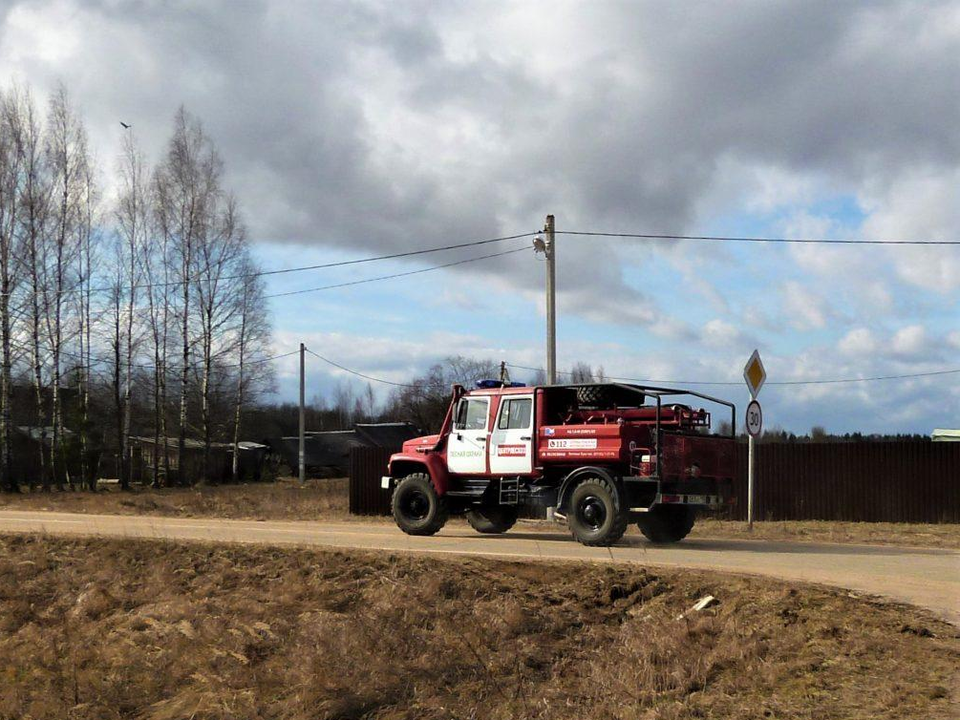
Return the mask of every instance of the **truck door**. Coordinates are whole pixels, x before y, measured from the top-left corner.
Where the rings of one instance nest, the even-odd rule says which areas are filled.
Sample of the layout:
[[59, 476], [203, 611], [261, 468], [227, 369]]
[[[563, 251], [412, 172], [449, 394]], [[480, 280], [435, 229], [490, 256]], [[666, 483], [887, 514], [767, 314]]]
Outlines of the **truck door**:
[[453, 425], [447, 444], [447, 464], [449, 472], [456, 474], [486, 474], [486, 450], [489, 398], [479, 397], [466, 397], [459, 400]]
[[505, 475], [519, 475], [533, 473], [533, 396], [505, 396], [501, 401], [497, 421], [491, 433], [490, 446], [490, 466], [492, 474]]

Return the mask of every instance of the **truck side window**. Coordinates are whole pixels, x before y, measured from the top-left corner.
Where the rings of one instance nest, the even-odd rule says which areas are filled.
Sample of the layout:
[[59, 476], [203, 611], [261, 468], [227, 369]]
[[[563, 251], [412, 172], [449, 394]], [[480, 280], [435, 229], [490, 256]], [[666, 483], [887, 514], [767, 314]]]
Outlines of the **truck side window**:
[[498, 422], [498, 429], [528, 429], [530, 425], [532, 405], [532, 400], [528, 398], [505, 399]]
[[460, 401], [457, 411], [457, 415], [455, 425], [455, 429], [466, 430], [481, 430], [486, 428], [488, 401], [485, 399], [472, 399], [468, 398]]

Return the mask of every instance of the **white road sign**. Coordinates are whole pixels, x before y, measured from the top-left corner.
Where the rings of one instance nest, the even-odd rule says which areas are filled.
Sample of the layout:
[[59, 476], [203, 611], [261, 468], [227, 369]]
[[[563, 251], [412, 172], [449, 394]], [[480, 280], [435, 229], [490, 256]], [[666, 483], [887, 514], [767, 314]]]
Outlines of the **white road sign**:
[[758, 437], [762, 431], [762, 410], [758, 401], [752, 400], [748, 405], [746, 409], [746, 427], [748, 434], [752, 437]]
[[767, 375], [759, 354], [758, 350], [754, 350], [744, 369], [743, 376], [750, 392], [752, 398], [756, 398], [765, 381]]

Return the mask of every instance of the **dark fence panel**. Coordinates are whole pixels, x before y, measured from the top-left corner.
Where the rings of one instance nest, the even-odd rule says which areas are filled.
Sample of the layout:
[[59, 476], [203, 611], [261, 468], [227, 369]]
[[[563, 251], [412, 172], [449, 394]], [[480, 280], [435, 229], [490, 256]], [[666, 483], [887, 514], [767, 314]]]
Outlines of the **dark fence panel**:
[[[856, 443], [757, 443], [756, 448], [756, 474], [755, 519], [760, 520], [821, 520], [919, 522], [960, 522], [960, 443], [884, 442], [860, 442]], [[379, 486], [391, 452], [380, 448], [357, 447], [351, 451], [349, 512], [356, 514], [388, 515], [390, 494]], [[738, 478], [735, 484], [737, 503], [729, 516], [742, 520], [747, 518], [747, 445], [742, 443], [738, 448]]]
[[[824, 520], [914, 522], [960, 522], [960, 443], [886, 442], [860, 442], [856, 443], [765, 443], [756, 445], [755, 490], [755, 520]], [[746, 519], [747, 503], [747, 446], [743, 444], [738, 447], [737, 503], [731, 517]]]
[[395, 450], [376, 447], [353, 447], [350, 454], [349, 507], [350, 514], [365, 515], [390, 515], [390, 492], [381, 488], [381, 477], [387, 473], [387, 464], [391, 455]]

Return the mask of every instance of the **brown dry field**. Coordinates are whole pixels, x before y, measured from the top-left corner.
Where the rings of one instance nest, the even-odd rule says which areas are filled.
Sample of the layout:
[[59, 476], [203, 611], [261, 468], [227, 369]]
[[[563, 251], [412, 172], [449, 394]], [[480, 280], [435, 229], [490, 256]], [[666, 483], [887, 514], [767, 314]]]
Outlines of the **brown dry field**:
[[[0, 536], [0, 718], [42, 718], [175, 720], [181, 718], [389, 719], [490, 718], [618, 718], [622, 720], [700, 718], [906, 718], [955, 719], [960, 640], [958, 630], [917, 609], [877, 602], [838, 590], [701, 572], [561, 563], [534, 563], [125, 540], [71, 540], [32, 536]], [[678, 617], [705, 593], [721, 601], [710, 610]]]
[[[144, 488], [125, 493], [106, 485], [99, 493], [77, 492], [25, 493], [18, 495], [0, 493], [0, 508], [114, 514], [277, 520], [358, 519], [347, 512], [347, 479], [310, 480], [302, 486], [290, 477], [277, 482], [209, 487], [158, 489]], [[701, 538], [730, 538], [822, 542], [886, 544], [960, 549], [960, 524], [863, 523], [812, 521], [778, 521], [756, 522], [752, 534], [747, 531], [746, 523], [708, 518], [699, 520], [691, 536]], [[541, 522], [525, 522], [525, 530], [541, 529], [555, 531], [556, 525]], [[376, 521], [378, 518], [364, 517], [364, 521]], [[632, 526], [630, 533], [639, 532]]]

